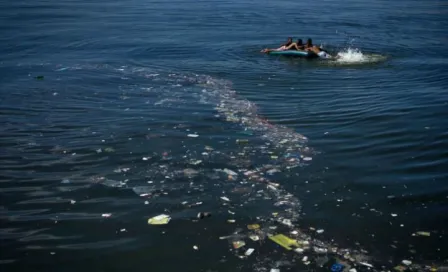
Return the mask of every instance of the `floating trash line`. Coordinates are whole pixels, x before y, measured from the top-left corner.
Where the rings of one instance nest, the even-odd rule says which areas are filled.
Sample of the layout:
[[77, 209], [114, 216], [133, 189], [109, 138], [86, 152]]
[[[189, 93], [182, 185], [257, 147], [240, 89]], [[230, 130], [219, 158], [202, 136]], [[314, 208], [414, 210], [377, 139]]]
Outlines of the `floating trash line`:
[[[298, 227], [301, 209], [301, 204], [298, 198], [284, 189], [281, 182], [274, 178], [287, 172], [294, 173], [295, 169], [309, 163], [316, 152], [306, 145], [308, 138], [285, 126], [273, 124], [258, 114], [257, 105], [240, 97], [232, 87], [231, 82], [205, 75], [166, 73], [145, 68], [120, 67], [116, 68], [106, 65], [99, 68], [107, 68], [125, 75], [141, 76], [151, 83], [157, 83], [166, 96], [170, 95], [179, 99], [179, 92], [187, 92], [201, 103], [212, 105], [221, 119], [239, 126], [250, 137], [243, 139], [236, 139], [238, 153], [220, 151], [205, 145], [203, 150], [189, 154], [182, 163], [177, 160], [175, 167], [168, 161], [151, 164], [157, 171], [144, 173], [152, 181], [149, 186], [133, 186], [121, 181], [117, 187], [132, 188], [141, 197], [154, 199], [165, 195], [178, 186], [178, 190], [187, 188], [194, 191], [205, 191], [215, 184], [198, 183], [192, 182], [181, 185], [170, 185], [152, 184], [153, 175], [164, 176], [164, 181], [179, 178], [193, 179], [199, 177], [206, 178], [217, 175], [216, 181], [225, 180], [234, 184], [249, 187], [255, 192], [251, 198], [269, 200], [278, 212], [258, 216], [256, 221], [249, 225], [246, 230], [237, 229], [230, 235], [216, 238], [229, 241], [229, 248], [239, 259], [250, 259], [259, 252], [253, 243], [249, 245], [250, 241], [258, 243], [264, 241], [276, 244], [286, 252], [291, 252], [288, 256], [306, 266], [317, 265], [323, 261], [316, 261], [322, 256], [331, 256], [334, 261], [331, 271], [384, 271], [384, 262], [377, 261], [364, 250], [340, 248], [335, 244], [317, 239]], [[437, 271], [434, 267], [416, 264], [406, 260], [390, 268], [400, 271]], [[253, 266], [255, 271], [279, 271], [280, 266], [272, 267], [273, 260], [268, 256], [261, 256]], [[167, 214], [150, 217], [148, 223], [152, 225], [172, 224], [176, 222]], [[202, 168], [204, 163], [210, 163], [217, 158], [227, 161], [232, 167], [211, 170]], [[239, 158], [248, 160], [252, 158], [265, 159], [268, 163], [250, 167], [246, 167], [239, 163], [231, 164]], [[230, 215], [238, 213], [238, 206], [227, 206], [233, 203], [232, 197], [220, 196], [220, 200]], [[186, 201], [181, 204], [187, 208], [201, 205], [202, 201], [190, 202]], [[194, 141], [202, 136], [196, 133], [187, 133], [184, 138]], [[171, 98], [165, 98], [153, 104], [156, 107], [163, 106]], [[80, 68], [76, 69], [98, 69], [98, 66]], [[427, 232], [419, 232], [418, 236], [429, 236]], [[157, 88], [151, 88], [147, 92], [158, 92]], [[198, 215], [198, 221], [209, 216]], [[172, 92], [166, 92], [166, 86], [170, 86]], [[229, 224], [235, 223], [235, 219], [228, 219]], [[182, 169], [182, 164], [193, 166]], [[98, 183], [106, 184], [107, 178]], [[193, 245], [194, 250], [199, 250], [199, 246]], [[143, 161], [148, 161], [149, 157], [144, 157]], [[67, 72], [69, 68], [58, 71]], [[319, 235], [324, 230], [317, 230]], [[119, 173], [125, 172], [121, 167]], [[239, 202], [244, 202], [242, 196]]]

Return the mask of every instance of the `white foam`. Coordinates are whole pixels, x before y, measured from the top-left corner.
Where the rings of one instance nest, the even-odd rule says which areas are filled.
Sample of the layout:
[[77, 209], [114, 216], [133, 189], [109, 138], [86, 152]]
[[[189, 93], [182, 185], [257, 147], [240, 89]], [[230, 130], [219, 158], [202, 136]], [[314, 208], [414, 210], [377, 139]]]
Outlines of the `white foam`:
[[368, 61], [368, 57], [366, 56], [358, 49], [347, 48], [346, 50], [338, 53], [337, 56], [338, 57], [337, 62], [346, 63], [361, 63], [366, 62]]

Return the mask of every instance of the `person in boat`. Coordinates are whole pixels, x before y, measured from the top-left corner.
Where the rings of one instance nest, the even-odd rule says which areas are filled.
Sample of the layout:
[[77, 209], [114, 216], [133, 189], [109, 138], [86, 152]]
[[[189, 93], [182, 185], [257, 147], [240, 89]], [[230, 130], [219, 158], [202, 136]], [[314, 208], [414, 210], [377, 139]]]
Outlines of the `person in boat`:
[[274, 49], [270, 49], [268, 48], [261, 50], [261, 52], [266, 53], [270, 52], [271, 51], [279, 51], [286, 50], [285, 48], [289, 47], [289, 46], [294, 43], [293, 42], [292, 37], [288, 37], [287, 42], [283, 44], [278, 48]]
[[302, 39], [297, 39], [299, 40], [295, 43], [292, 43], [284, 49], [287, 50], [291, 50], [293, 48], [296, 50], [301, 51], [305, 49], [305, 45], [303, 43]]

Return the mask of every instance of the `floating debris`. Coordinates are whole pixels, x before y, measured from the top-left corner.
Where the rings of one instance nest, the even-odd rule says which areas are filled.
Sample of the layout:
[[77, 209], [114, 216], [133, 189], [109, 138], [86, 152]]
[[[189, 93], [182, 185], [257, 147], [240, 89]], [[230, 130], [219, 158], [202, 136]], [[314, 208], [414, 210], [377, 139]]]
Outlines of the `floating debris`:
[[202, 219], [207, 217], [211, 217], [211, 213], [207, 212], [200, 212], [197, 214], [197, 218]]
[[256, 249], [250, 248], [246, 250], [245, 254], [246, 256], [250, 256], [255, 250]]
[[197, 134], [189, 134], [186, 136], [194, 138], [199, 137], [199, 135]]
[[230, 200], [230, 199], [224, 196], [223, 197], [219, 197], [223, 200], [229, 202]]
[[407, 260], [403, 260], [402, 263], [407, 266], [410, 266], [412, 263], [412, 261]]
[[322, 229], [320, 229], [315, 231], [319, 234], [320, 234], [324, 232], [324, 230]]
[[107, 218], [112, 216], [112, 214], [110, 213], [104, 213], [106, 214], [102, 214], [102, 218], [103, 217]]
[[291, 246], [298, 247], [299, 247], [299, 245], [297, 241], [286, 236], [282, 234], [277, 234], [279, 235], [271, 236], [268, 238], [270, 239], [281, 246], [288, 250], [292, 250]]
[[193, 247], [194, 250], [199, 250], [199, 247], [195, 245]]
[[260, 225], [258, 224], [250, 224], [252, 225], [247, 225], [247, 228], [250, 230], [256, 230], [260, 228]]
[[261, 238], [257, 235], [250, 235], [249, 238], [253, 241], [259, 241], [260, 239]]
[[168, 224], [171, 219], [170, 215], [163, 214], [156, 216], [149, 219], [148, 220], [148, 224], [153, 225], [163, 225]]
[[422, 231], [418, 231], [415, 233], [413, 233], [413, 236], [423, 236], [428, 237], [432, 234], [430, 232]]
[[242, 247], [245, 246], [245, 242], [243, 241], [235, 241], [232, 243], [233, 247], [233, 248], [237, 249]]

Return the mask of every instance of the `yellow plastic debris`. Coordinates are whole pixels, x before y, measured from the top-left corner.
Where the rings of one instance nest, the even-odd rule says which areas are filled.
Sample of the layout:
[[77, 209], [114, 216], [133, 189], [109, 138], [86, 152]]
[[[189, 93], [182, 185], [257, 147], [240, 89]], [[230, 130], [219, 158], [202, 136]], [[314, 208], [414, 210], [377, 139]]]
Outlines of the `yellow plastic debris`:
[[288, 250], [292, 250], [291, 246], [295, 247], [299, 247], [297, 240], [292, 239], [282, 234], [277, 234], [279, 235], [272, 236], [268, 238], [270, 239], [278, 244]]
[[256, 230], [260, 228], [260, 225], [258, 224], [249, 224], [251, 225], [247, 225], [247, 228], [250, 230]]
[[168, 223], [171, 219], [172, 218], [168, 215], [163, 214], [156, 216], [149, 219], [148, 220], [148, 224], [153, 225], [163, 225], [168, 224]]

